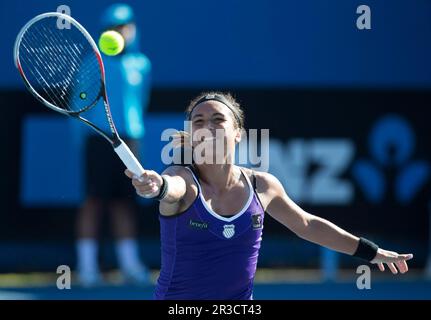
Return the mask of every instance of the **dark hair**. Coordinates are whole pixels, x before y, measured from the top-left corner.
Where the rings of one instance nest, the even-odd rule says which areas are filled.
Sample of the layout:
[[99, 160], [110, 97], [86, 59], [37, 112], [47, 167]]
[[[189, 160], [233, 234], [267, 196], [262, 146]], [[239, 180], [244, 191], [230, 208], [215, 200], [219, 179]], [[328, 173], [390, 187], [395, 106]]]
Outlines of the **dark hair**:
[[[199, 95], [193, 99], [191, 101], [186, 110], [187, 118], [190, 119], [191, 113], [196, 106], [198, 102], [208, 96], [213, 96], [218, 97], [222, 100], [224, 100], [223, 104], [226, 104], [229, 109], [230, 109], [234, 116], [234, 121], [237, 128], [242, 129], [244, 128], [244, 113], [240, 105], [233, 96], [229, 93], [217, 92], [214, 91], [210, 92], [204, 92]], [[209, 99], [205, 101], [216, 100], [220, 100], [218, 99]]]

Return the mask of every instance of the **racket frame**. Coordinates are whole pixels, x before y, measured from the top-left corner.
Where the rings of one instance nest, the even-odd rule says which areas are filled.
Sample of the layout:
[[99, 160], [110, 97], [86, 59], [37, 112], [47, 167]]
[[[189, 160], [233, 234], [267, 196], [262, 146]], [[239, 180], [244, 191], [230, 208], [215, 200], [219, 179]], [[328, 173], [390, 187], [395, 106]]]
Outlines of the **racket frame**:
[[[130, 170], [136, 175], [140, 176], [144, 171], [139, 162], [125, 143], [119, 136], [113, 120], [106, 91], [105, 78], [105, 71], [103, 61], [101, 55], [95, 42], [86, 29], [77, 21], [72, 16], [57, 12], [47, 12], [39, 15], [33, 18], [22, 27], [15, 41], [14, 48], [14, 62], [28, 90], [42, 103], [51, 109], [62, 114], [78, 119], [89, 126], [111, 143], [115, 151], [126, 166]], [[25, 33], [30, 26], [43, 19], [50, 17], [54, 17], [59, 19], [63, 19], [69, 22], [80, 31], [90, 44], [98, 61], [101, 74], [101, 88], [96, 99], [88, 106], [77, 112], [68, 112], [63, 109], [58, 107], [44, 99], [33, 87], [27, 78], [22, 67], [19, 54], [20, 44]], [[82, 117], [80, 114], [87, 111], [93, 107], [99, 102], [102, 97], [106, 116], [113, 137], [110, 137], [101, 129], [88, 120]]]

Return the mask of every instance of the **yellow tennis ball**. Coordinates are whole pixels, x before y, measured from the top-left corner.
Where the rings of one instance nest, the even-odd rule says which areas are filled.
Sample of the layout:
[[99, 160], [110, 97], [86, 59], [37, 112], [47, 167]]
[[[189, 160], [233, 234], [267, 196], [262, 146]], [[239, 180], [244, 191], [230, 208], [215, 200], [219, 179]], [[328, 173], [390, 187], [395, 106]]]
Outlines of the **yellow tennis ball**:
[[121, 34], [115, 31], [112, 30], [104, 32], [100, 37], [99, 42], [99, 47], [101, 51], [105, 54], [109, 56], [113, 56], [117, 55], [123, 51], [125, 44], [124, 38], [123, 38]]

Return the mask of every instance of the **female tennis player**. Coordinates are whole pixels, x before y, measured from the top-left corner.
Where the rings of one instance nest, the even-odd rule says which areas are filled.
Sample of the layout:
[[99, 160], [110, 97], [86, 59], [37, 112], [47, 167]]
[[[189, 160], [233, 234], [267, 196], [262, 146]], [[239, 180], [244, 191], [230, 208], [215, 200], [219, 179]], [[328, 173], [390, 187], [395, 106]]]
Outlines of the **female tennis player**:
[[[252, 299], [253, 285], [261, 242], [264, 217], [265, 212], [304, 239], [339, 252], [361, 258], [377, 265], [381, 271], [385, 270], [385, 263], [394, 274], [399, 272], [404, 273], [408, 271], [407, 260], [411, 259], [413, 255], [384, 250], [369, 240], [352, 235], [328, 221], [304, 211], [289, 198], [279, 180], [269, 173], [257, 172], [234, 165], [233, 160], [236, 144], [240, 141], [244, 120], [241, 108], [231, 95], [217, 92], [203, 93], [192, 101], [187, 110], [187, 116], [191, 123], [191, 132], [203, 129], [210, 130], [212, 137], [191, 142], [194, 151], [204, 144], [219, 139], [224, 140], [224, 148], [200, 148], [205, 154], [205, 161], [188, 166], [170, 166], [161, 175], [148, 169], [139, 179], [126, 169], [126, 175], [132, 179], [132, 183], [139, 195], [148, 198], [155, 198], [159, 200], [162, 260], [161, 269], [154, 295], [154, 299], [234, 299], [241, 300]], [[214, 163], [216, 157], [223, 159], [222, 163]]]

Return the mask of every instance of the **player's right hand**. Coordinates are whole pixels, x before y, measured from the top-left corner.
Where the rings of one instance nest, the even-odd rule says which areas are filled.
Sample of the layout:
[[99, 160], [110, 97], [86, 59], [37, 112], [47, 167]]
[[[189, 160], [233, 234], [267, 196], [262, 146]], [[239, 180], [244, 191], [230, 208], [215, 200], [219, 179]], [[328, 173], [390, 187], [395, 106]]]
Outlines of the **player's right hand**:
[[138, 195], [145, 198], [153, 198], [159, 195], [161, 187], [163, 183], [163, 179], [157, 172], [150, 170], [145, 170], [143, 174], [139, 177], [137, 176], [127, 169], [125, 171], [126, 176], [132, 179], [132, 183], [135, 188]]

